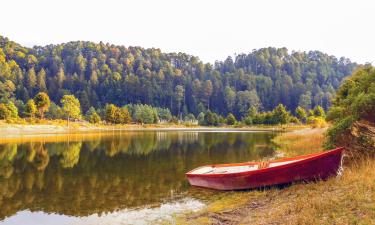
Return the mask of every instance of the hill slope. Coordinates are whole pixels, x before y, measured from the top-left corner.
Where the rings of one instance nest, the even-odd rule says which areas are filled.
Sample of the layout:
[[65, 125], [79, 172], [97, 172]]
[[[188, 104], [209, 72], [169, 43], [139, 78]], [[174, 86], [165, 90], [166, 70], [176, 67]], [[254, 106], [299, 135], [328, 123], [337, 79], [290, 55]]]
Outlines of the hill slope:
[[255, 106], [262, 110], [270, 110], [281, 102], [290, 110], [294, 110], [298, 105], [308, 108], [318, 105], [328, 108], [330, 99], [344, 77], [350, 74], [357, 65], [346, 58], [337, 58], [317, 51], [288, 53], [287, 48], [264, 48], [221, 61], [217, 61], [214, 65], [202, 63], [197, 57], [181, 53], [164, 53], [157, 49], [146, 49], [139, 47], [128, 47], [97, 43], [79, 41], [41, 47], [27, 48], [0, 36], [0, 97], [2, 101], [9, 99], [18, 99], [25, 102], [39, 91], [46, 91], [54, 102], [59, 102], [64, 94], [73, 94], [79, 98], [84, 113], [91, 106], [102, 108], [106, 103], [113, 103], [121, 106], [128, 103], [140, 103], [169, 108], [174, 115], [192, 113], [196, 115], [200, 112], [209, 109], [223, 115], [232, 112], [239, 118], [248, 110], [249, 106]]

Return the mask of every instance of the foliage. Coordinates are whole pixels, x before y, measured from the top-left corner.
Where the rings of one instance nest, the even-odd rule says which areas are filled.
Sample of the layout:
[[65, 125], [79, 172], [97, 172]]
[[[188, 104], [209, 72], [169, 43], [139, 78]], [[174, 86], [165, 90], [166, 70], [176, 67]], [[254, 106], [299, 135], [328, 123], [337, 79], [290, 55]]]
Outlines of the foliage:
[[273, 110], [272, 114], [273, 118], [273, 119], [275, 123], [284, 124], [288, 123], [291, 116], [289, 112], [286, 109], [284, 105], [280, 104]]
[[6, 105], [6, 106], [10, 112], [10, 118], [18, 118], [18, 109], [12, 101], [9, 101]]
[[217, 113], [211, 112], [209, 109], [206, 114], [204, 116], [204, 121], [203, 125], [214, 126], [218, 126], [220, 122], [224, 122], [222, 121], [220, 121], [219, 115], [215, 114]]
[[24, 114], [29, 117], [34, 118], [34, 117], [37, 112], [37, 108], [33, 99], [29, 99], [31, 100], [28, 100], [25, 106]]
[[314, 115], [314, 116], [319, 117], [323, 117], [323, 118], [325, 117], [325, 113], [324, 109], [320, 106], [319, 105], [317, 106], [313, 109]]
[[237, 121], [233, 114], [229, 113], [226, 119], [226, 124], [229, 125], [234, 125]]
[[[129, 113], [127, 109], [126, 108], [122, 109], [113, 104], [107, 104], [105, 110], [105, 120], [110, 123], [115, 124], [120, 124], [122, 123], [129, 122], [128, 116], [129, 118]], [[126, 114], [128, 115], [125, 115]]]
[[323, 117], [319, 117], [309, 116], [307, 119], [307, 124], [314, 128], [319, 128], [328, 126], [327, 125], [327, 124], [324, 118]]
[[286, 124], [290, 122], [290, 120], [292, 117], [289, 111], [287, 111], [284, 105], [280, 104], [277, 107], [271, 111], [266, 112], [258, 113], [253, 117], [255, 118], [251, 118], [253, 124]]
[[13, 119], [18, 118], [18, 110], [16, 106], [15, 106], [13, 102], [9, 101], [8, 103], [4, 104], [5, 103], [0, 103], [0, 119], [4, 119], [8, 120], [9, 119]]
[[147, 124], [158, 123], [158, 115], [156, 110], [150, 106], [146, 105], [138, 104], [134, 106], [134, 117], [137, 122]]
[[72, 95], [64, 95], [60, 102], [61, 102], [64, 115], [69, 119], [69, 118], [76, 119], [80, 119], [81, 114], [80, 103], [78, 99]]
[[[25, 103], [38, 92], [46, 93], [55, 103], [60, 101], [63, 95], [73, 95], [79, 99], [84, 113], [92, 106], [99, 109], [110, 103], [120, 106], [131, 104], [140, 104], [169, 109], [172, 115], [183, 117], [190, 113], [196, 116], [201, 112], [211, 111], [221, 115], [233, 114], [237, 118], [245, 118], [249, 108], [254, 106], [257, 110], [270, 111], [281, 103], [294, 112], [298, 105], [308, 110], [320, 104], [326, 110], [330, 105], [330, 99], [341, 82], [358, 65], [345, 58], [337, 58], [318, 51], [302, 52], [290, 52], [285, 48], [262, 48], [246, 54], [239, 54], [233, 59], [229, 57], [223, 61], [216, 61], [215, 64], [204, 63], [196, 57], [182, 53], [164, 53], [157, 49], [146, 49], [139, 47], [127, 47], [108, 44], [79, 41], [56, 45], [40, 46], [32, 48], [27, 48], [0, 36], [0, 101], [19, 99]], [[48, 109], [50, 104], [41, 106], [38, 100], [34, 99], [41, 118]]]
[[197, 118], [198, 122], [199, 125], [205, 125], [205, 115], [202, 111], [201, 114], [200, 112]]
[[186, 121], [195, 121], [196, 119], [194, 115], [190, 113], [186, 115], [184, 119]]
[[307, 118], [307, 114], [304, 108], [303, 108], [299, 106], [298, 106], [295, 111], [295, 114], [298, 119], [302, 122], [306, 122]]
[[86, 118], [89, 122], [94, 124], [99, 123], [101, 119], [99, 115], [96, 111], [94, 107], [90, 107], [86, 114]]
[[131, 122], [131, 116], [127, 108], [125, 107], [120, 108], [116, 107], [115, 115], [115, 119], [114, 123], [119, 124], [127, 124]]
[[296, 124], [300, 124], [302, 122], [296, 117], [292, 116], [289, 118], [289, 122], [292, 123]]
[[105, 115], [104, 120], [105, 118], [106, 122], [113, 123], [115, 123], [116, 120], [115, 115], [116, 117], [116, 112], [118, 107], [113, 104], [107, 104], [105, 108]]
[[64, 113], [60, 106], [57, 105], [53, 102], [51, 102], [51, 104], [47, 113], [46, 112], [46, 117], [50, 119], [62, 119], [64, 117]]
[[257, 108], [253, 106], [251, 106], [247, 112], [247, 117], [254, 118], [255, 116], [258, 112]]
[[172, 117], [172, 115], [169, 109], [167, 108], [163, 108], [157, 107], [156, 109], [158, 117], [161, 120], [163, 120], [168, 122], [171, 121]]
[[354, 72], [352, 76], [346, 79], [340, 87], [333, 102], [333, 107], [328, 111], [327, 119], [333, 123], [328, 132], [327, 148], [332, 147], [337, 142], [338, 138], [351, 128], [354, 122], [362, 120], [371, 124], [375, 123], [375, 68], [369, 65], [367, 65]]
[[252, 125], [253, 123], [253, 119], [255, 116], [254, 117], [248, 116], [244, 118], [243, 118], [242, 122], [246, 125]]
[[43, 92], [39, 92], [34, 98], [34, 100], [35, 104], [38, 109], [39, 113], [39, 115], [42, 119], [44, 118], [44, 114], [49, 108], [51, 103], [48, 94], [47, 94]]
[[6, 104], [2, 103], [0, 103], [0, 119], [7, 119], [11, 118], [11, 112], [8, 108]]

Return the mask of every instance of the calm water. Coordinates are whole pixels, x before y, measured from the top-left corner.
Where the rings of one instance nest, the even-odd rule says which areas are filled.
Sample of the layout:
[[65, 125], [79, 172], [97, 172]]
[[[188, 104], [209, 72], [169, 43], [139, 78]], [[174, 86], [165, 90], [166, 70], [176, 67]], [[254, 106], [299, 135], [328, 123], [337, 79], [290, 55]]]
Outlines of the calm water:
[[184, 174], [195, 167], [207, 164], [250, 161], [272, 156], [275, 148], [270, 140], [277, 134], [262, 132], [211, 132], [181, 131], [150, 131], [146, 132], [124, 132], [55, 137], [45, 139], [41, 137], [33, 141], [19, 140], [0, 145], [0, 224], [102, 224], [145, 224], [171, 219], [173, 214], [189, 210], [198, 210], [208, 201], [221, 193], [212, 190], [190, 187]]

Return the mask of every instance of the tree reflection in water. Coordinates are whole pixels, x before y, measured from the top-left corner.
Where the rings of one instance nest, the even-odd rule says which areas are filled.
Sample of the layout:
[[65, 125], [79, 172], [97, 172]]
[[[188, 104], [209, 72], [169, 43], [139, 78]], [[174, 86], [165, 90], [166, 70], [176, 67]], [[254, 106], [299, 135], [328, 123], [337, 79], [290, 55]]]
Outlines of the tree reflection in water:
[[224, 132], [218, 133], [210, 132], [119, 132], [110, 134], [106, 133], [97, 135], [93, 138], [85, 138], [52, 142], [33, 141], [18, 143], [0, 144], [0, 220], [26, 209], [76, 216], [84, 216], [99, 213], [111, 212], [121, 209], [145, 205], [154, 205], [188, 196], [204, 199], [212, 195], [212, 191], [190, 188], [184, 176], [185, 172], [193, 168], [204, 164], [249, 161], [273, 155], [274, 148], [270, 140], [276, 133]]

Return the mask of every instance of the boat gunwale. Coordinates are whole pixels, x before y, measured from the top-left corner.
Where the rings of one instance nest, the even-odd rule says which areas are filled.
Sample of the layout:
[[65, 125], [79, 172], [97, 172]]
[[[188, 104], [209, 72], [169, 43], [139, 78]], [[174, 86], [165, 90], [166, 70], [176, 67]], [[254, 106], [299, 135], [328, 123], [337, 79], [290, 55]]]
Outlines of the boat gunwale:
[[244, 162], [240, 163], [218, 164], [214, 164], [201, 166], [189, 171], [185, 175], [188, 177], [232, 177], [252, 175], [265, 172], [282, 169], [306, 163], [323, 157], [329, 155], [334, 154], [340, 151], [344, 151], [344, 147], [339, 147], [337, 148], [322, 152], [309, 154], [287, 158], [278, 159], [269, 161], [270, 163], [290, 161], [299, 160], [297, 161], [282, 165], [247, 171], [231, 173], [213, 174], [194, 174], [193, 172], [199, 169], [206, 167], [212, 167], [216, 168], [225, 167], [230, 167], [246, 165], [256, 165], [261, 162]]

